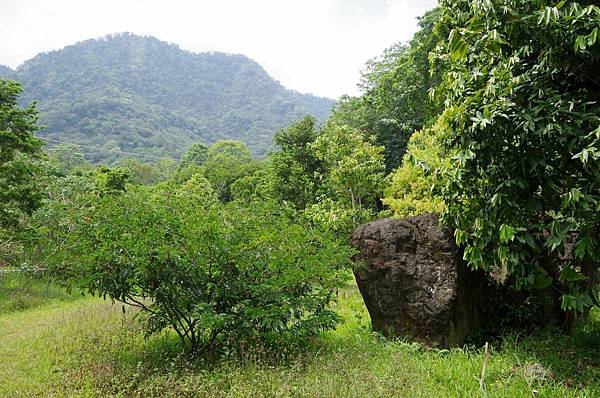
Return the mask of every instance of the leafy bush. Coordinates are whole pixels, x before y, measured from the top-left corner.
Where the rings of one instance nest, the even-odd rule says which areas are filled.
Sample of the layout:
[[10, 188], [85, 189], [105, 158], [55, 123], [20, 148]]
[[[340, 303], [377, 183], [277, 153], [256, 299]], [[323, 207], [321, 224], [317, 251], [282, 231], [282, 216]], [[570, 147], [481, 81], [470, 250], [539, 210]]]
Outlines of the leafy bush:
[[158, 193], [146, 188], [133, 189], [121, 195], [101, 197], [94, 207], [82, 213], [75, 228], [66, 235], [57, 253], [50, 257], [53, 270], [72, 286], [79, 286], [93, 293], [143, 308], [150, 333], [170, 326], [179, 336], [186, 349], [195, 354], [231, 339], [253, 340], [274, 337], [303, 337], [334, 327], [339, 317], [327, 306], [335, 298], [335, 291], [347, 278], [350, 249], [339, 245], [331, 234], [293, 220], [292, 216], [268, 204], [256, 205], [251, 208], [240, 207], [234, 202], [224, 205], [215, 200], [198, 201], [198, 196], [164, 191]]

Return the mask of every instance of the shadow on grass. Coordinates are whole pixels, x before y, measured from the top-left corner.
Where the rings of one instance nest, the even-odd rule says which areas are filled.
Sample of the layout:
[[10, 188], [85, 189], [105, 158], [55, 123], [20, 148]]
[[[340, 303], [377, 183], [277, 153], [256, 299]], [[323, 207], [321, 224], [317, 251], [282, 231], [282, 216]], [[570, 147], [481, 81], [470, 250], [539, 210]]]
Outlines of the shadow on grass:
[[558, 383], [562, 383], [568, 386], [593, 386], [600, 389], [600, 309], [594, 309], [588, 319], [578, 322], [570, 335], [565, 335], [557, 328], [547, 328], [526, 336], [513, 335], [505, 336], [502, 342], [502, 353], [514, 356], [521, 365], [521, 372], [527, 365], [538, 364], [550, 372], [550, 378]]
[[82, 296], [76, 293], [69, 293], [55, 284], [50, 278], [38, 274], [32, 273], [11, 272], [9, 273], [0, 273], [0, 314], [8, 314], [33, 308], [53, 302], [63, 302], [76, 300]]

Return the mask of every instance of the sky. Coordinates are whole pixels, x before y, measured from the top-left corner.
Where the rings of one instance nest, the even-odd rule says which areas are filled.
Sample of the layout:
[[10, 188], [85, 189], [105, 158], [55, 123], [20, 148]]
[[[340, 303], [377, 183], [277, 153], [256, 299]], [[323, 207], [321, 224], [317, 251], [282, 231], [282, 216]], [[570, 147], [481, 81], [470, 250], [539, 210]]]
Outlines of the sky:
[[298, 91], [333, 98], [346, 94], [355, 95], [359, 93], [357, 86], [364, 63], [395, 43], [408, 41], [417, 29], [417, 17], [437, 4], [437, 0], [0, 0], [0, 63], [14, 68], [41, 52], [56, 50], [79, 41], [122, 32], [153, 36], [178, 45], [183, 49], [195, 52], [215, 51], [243, 54], [258, 62], [274, 78], [288, 88]]

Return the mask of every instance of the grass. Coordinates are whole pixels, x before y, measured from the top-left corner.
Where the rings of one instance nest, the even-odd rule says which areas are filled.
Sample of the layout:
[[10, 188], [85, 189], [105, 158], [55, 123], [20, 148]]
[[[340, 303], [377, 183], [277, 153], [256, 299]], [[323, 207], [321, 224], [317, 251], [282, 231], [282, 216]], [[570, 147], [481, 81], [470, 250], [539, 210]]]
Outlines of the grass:
[[[328, 332], [302, 346], [281, 347], [276, 352], [256, 348], [246, 350], [243, 354], [225, 353], [221, 356], [191, 361], [179, 354], [179, 343], [175, 335], [167, 332], [146, 339], [134, 319], [132, 309], [93, 298], [48, 299], [47, 303], [21, 311], [14, 311], [0, 315], [0, 397], [264, 397], [466, 397], [483, 396], [479, 384], [484, 352], [479, 348], [433, 350], [402, 341], [387, 341], [370, 332], [368, 314], [355, 287], [349, 287], [341, 292], [337, 310], [347, 320], [334, 331]], [[500, 342], [492, 343], [485, 381], [489, 397], [600, 397], [600, 311], [595, 311], [590, 320], [577, 326], [572, 336], [564, 337], [550, 329], [540, 331], [532, 336], [508, 336]], [[538, 362], [553, 375], [543, 380], [524, 377], [527, 366]]]
[[0, 315], [23, 310], [34, 308], [41, 305], [56, 304], [76, 300], [82, 295], [78, 294], [69, 294], [64, 290], [53, 284], [51, 280], [35, 273], [19, 272], [5, 272], [0, 272]]

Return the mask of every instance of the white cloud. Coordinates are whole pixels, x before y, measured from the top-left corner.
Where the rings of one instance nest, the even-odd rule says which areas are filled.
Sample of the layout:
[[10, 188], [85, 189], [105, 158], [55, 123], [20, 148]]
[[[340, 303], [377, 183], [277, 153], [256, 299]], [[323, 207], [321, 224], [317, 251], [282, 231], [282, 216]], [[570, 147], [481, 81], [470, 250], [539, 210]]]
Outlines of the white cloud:
[[323, 96], [336, 97], [346, 93], [355, 94], [360, 70], [368, 59], [376, 56], [396, 41], [408, 41], [418, 26], [416, 18], [435, 6], [437, 0], [253, 0], [52, 0], [0, 0], [0, 63], [15, 67], [40, 52], [58, 49], [81, 40], [124, 31], [155, 36], [160, 39], [173, 42], [190, 51], [199, 52], [212, 50], [244, 54], [257, 61], [275, 78], [281, 81], [286, 87]]

